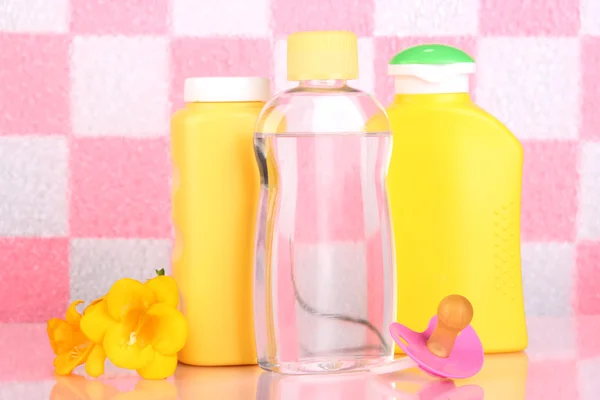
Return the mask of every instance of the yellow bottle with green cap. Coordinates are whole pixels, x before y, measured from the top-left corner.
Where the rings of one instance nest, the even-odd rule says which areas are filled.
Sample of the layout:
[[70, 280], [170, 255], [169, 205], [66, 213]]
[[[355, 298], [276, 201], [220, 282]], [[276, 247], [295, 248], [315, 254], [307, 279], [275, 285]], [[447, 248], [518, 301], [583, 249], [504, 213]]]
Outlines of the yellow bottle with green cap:
[[459, 49], [442, 45], [421, 45], [402, 51], [389, 62], [389, 74], [394, 77], [396, 94], [387, 111], [391, 123], [394, 143], [387, 182], [394, 229], [397, 264], [397, 321], [413, 329], [424, 330], [441, 299], [450, 294], [461, 294], [470, 300], [474, 308], [473, 326], [479, 335], [486, 353], [520, 351], [527, 347], [520, 253], [520, 213], [523, 149], [516, 137], [499, 121], [474, 103], [469, 94], [469, 76], [475, 72], [475, 60]]

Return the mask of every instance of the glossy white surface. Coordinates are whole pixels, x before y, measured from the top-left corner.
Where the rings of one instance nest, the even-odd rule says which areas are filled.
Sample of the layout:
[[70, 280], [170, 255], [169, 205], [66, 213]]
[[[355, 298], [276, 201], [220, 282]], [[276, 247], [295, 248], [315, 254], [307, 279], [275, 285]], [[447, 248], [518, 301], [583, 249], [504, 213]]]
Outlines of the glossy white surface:
[[[325, 376], [286, 376], [267, 373], [255, 366], [237, 367], [196, 367], [180, 365], [172, 378], [164, 381], [143, 381], [134, 372], [121, 370], [108, 366], [105, 375], [97, 380], [78, 375], [55, 377], [52, 368], [53, 355], [48, 344], [44, 325], [0, 325], [0, 351], [4, 355], [0, 361], [0, 399], [91, 399], [130, 399], [151, 400], [155, 399], [296, 400], [305, 399], [318, 400], [357, 399], [380, 400], [456, 400], [460, 399], [511, 400], [555, 399], [584, 400], [598, 399], [600, 384], [596, 378], [600, 371], [600, 316], [574, 319], [534, 319], [529, 321], [531, 343], [527, 353], [487, 355], [482, 372], [469, 380], [447, 381], [435, 379], [415, 369], [393, 374], [377, 375], [363, 373]], [[83, 370], [77, 369], [76, 374], [84, 374]]]

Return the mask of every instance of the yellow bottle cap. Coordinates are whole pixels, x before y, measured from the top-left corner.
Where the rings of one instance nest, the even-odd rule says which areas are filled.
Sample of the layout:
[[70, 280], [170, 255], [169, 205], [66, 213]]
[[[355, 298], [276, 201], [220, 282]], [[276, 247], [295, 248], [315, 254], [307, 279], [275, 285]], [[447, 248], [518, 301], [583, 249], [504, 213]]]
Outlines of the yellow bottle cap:
[[309, 32], [300, 32], [289, 35], [287, 43], [287, 75], [289, 81], [339, 79], [348, 80], [358, 78], [358, 61], [357, 38], [352, 32], [344, 31], [311, 31]]

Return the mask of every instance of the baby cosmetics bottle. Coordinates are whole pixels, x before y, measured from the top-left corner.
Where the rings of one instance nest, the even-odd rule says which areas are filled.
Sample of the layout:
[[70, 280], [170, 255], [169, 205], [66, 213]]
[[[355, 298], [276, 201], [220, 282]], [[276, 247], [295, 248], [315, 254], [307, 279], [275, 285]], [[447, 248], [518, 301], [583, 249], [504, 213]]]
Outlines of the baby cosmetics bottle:
[[256, 364], [252, 309], [252, 276], [254, 253], [254, 237], [260, 181], [254, 157], [253, 142], [254, 125], [266, 99], [270, 98], [270, 84], [268, 78], [252, 77], [201, 77], [187, 79], [185, 83], [185, 107], [174, 114], [171, 127], [171, 148], [173, 168], [173, 197], [172, 208], [175, 239], [172, 263], [173, 273], [181, 293], [181, 310], [188, 323], [189, 331], [187, 343], [179, 354], [179, 361], [188, 364], [206, 366]]
[[257, 123], [254, 143], [261, 181], [255, 266], [254, 309], [258, 363], [263, 369], [290, 374], [326, 373], [352, 370], [392, 359], [394, 347], [388, 328], [395, 315], [395, 272], [393, 245], [385, 182], [391, 147], [389, 122], [381, 105], [366, 93], [348, 86], [347, 81], [358, 78], [357, 39], [353, 33], [342, 31], [297, 32], [288, 37], [287, 80], [299, 82], [296, 87], [278, 94], [264, 106]]

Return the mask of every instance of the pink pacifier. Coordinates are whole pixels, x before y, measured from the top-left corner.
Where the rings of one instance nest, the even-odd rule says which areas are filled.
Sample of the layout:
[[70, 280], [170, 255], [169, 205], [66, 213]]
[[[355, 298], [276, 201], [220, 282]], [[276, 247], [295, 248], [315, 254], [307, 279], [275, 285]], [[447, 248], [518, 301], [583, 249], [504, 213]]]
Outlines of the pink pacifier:
[[370, 371], [378, 374], [398, 371], [418, 367], [432, 376], [456, 379], [462, 379], [470, 377], [478, 373], [483, 366], [484, 354], [481, 342], [475, 331], [470, 325], [473, 315], [473, 308], [471, 304], [465, 297], [458, 295], [450, 295], [442, 300], [438, 306], [437, 315], [430, 320], [428, 327], [424, 332], [416, 332], [398, 323], [391, 323], [390, 332], [394, 340], [408, 356], [394, 361], [387, 364], [370, 367]]

